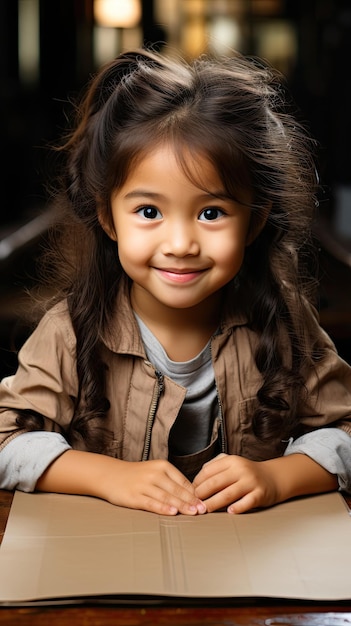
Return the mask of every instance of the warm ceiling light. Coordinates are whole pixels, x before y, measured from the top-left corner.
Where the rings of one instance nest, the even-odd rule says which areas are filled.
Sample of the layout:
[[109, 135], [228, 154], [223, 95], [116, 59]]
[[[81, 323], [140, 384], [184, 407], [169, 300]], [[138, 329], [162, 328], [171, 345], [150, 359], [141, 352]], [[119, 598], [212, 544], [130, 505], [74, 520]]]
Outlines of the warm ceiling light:
[[141, 17], [141, 11], [140, 0], [94, 0], [94, 16], [95, 20], [98, 25], [107, 27], [132, 28], [139, 24]]

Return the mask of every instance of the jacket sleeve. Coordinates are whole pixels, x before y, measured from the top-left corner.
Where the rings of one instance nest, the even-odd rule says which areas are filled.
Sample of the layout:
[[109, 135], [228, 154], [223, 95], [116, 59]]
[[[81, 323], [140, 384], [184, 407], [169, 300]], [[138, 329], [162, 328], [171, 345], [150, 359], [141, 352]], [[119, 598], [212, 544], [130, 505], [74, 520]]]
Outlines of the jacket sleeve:
[[16, 411], [20, 410], [41, 415], [44, 419], [44, 430], [56, 432], [64, 434], [72, 418], [78, 385], [77, 380], [75, 354], [75, 338], [66, 307], [63, 303], [48, 311], [32, 334], [23, 346], [18, 355], [18, 368], [15, 375], [3, 379], [0, 385], [0, 449], [19, 434], [28, 431], [24, 428], [20, 430], [16, 422], [17, 415]]
[[306, 400], [301, 411], [301, 421], [306, 427], [306, 432], [325, 426], [331, 425], [342, 429], [351, 436], [351, 366], [339, 356], [334, 344], [329, 336], [319, 325], [317, 315], [313, 314], [309, 322], [317, 326], [316, 331], [319, 336], [319, 344], [324, 351], [324, 356], [317, 361], [310, 371], [305, 383], [306, 389]]

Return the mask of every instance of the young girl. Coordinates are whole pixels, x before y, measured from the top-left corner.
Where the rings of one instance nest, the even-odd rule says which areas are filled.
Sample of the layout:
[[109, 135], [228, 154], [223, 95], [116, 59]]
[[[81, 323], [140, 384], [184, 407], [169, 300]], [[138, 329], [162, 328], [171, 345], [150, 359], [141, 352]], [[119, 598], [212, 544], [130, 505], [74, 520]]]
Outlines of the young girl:
[[66, 217], [66, 228], [59, 242], [54, 277], [61, 268], [61, 291], [21, 350], [17, 374], [2, 380], [0, 397], [1, 415], [0, 487], [8, 489], [35, 490], [92, 495], [116, 504], [166, 515], [206, 513], [226, 508], [229, 513], [241, 513], [257, 507], [267, 507], [295, 496], [341, 489], [351, 491], [351, 369], [337, 354], [333, 344], [318, 323], [311, 295], [309, 248], [317, 188], [311, 139], [286, 108], [284, 84], [269, 66], [237, 55], [222, 61], [201, 58], [189, 65], [143, 49], [122, 54], [99, 72], [92, 81], [78, 111], [78, 124], [61, 149], [67, 159], [58, 200]]

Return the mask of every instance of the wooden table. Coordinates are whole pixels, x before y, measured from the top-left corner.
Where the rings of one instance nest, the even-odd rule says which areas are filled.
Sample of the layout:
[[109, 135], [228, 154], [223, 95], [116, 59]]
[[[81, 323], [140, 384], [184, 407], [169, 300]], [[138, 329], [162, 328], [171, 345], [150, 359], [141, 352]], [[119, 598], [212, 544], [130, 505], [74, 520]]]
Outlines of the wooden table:
[[[229, 607], [227, 603], [212, 605], [190, 606], [178, 601], [172, 606], [111, 606], [86, 603], [84, 606], [46, 607], [35, 606], [28, 608], [0, 608], [0, 623], [17, 626], [159, 626], [309, 626], [344, 626], [351, 625], [351, 600], [346, 603], [328, 603], [265, 601], [233, 601]], [[0, 543], [4, 534], [13, 496], [11, 492], [0, 490]]]

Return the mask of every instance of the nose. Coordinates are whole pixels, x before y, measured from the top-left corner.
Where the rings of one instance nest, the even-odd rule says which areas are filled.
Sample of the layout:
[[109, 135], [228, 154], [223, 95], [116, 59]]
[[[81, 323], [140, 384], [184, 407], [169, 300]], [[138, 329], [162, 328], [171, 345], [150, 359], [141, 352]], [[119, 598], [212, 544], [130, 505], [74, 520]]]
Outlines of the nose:
[[163, 242], [162, 251], [164, 255], [172, 255], [178, 257], [184, 257], [189, 255], [196, 256], [200, 253], [200, 244], [196, 235], [196, 229], [186, 220], [177, 220], [176, 222], [172, 220], [168, 225]]

